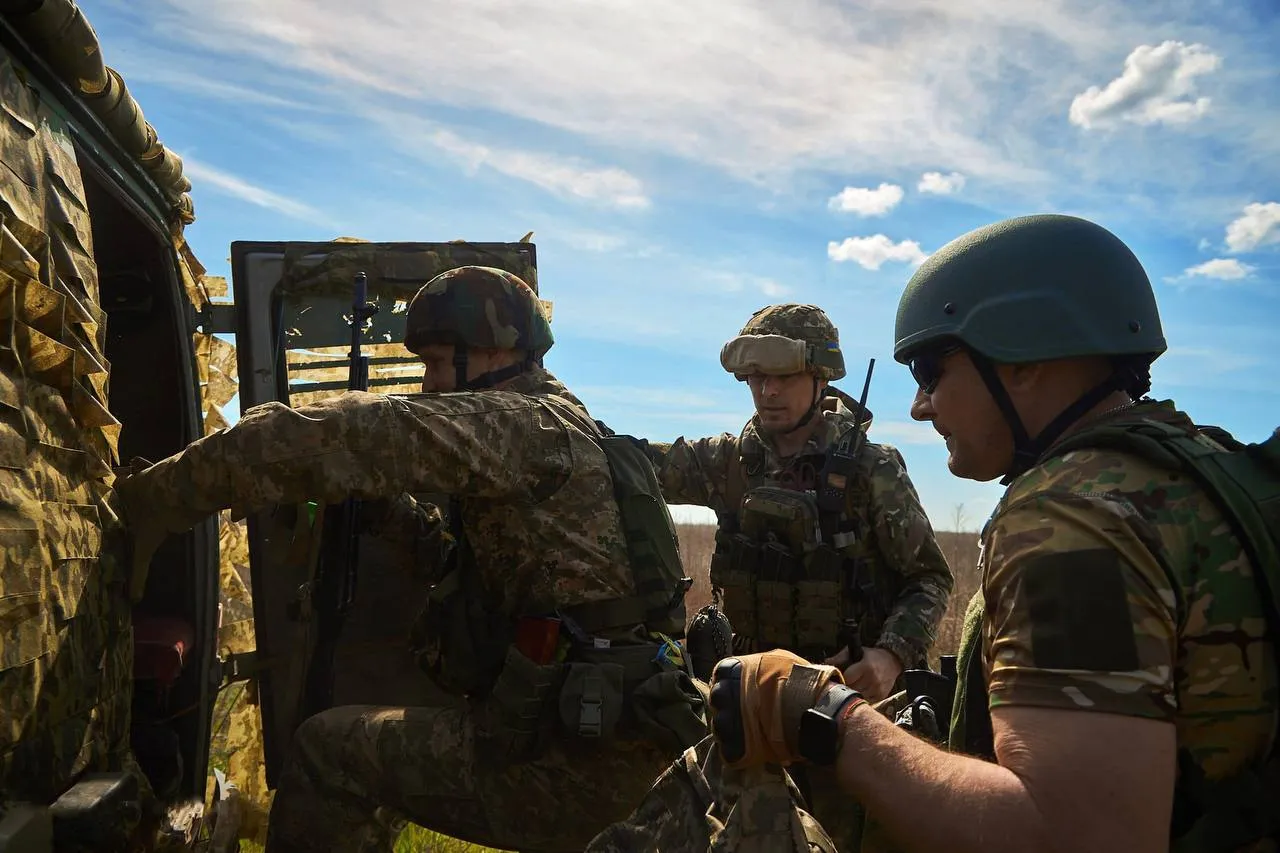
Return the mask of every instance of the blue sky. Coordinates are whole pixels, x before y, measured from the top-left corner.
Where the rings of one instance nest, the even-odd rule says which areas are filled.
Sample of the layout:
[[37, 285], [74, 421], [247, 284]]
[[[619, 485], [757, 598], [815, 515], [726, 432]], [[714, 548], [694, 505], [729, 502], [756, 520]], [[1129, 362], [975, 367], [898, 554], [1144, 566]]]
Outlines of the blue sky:
[[546, 363], [614, 428], [660, 440], [738, 430], [752, 412], [748, 391], [718, 367], [719, 349], [754, 310], [777, 300], [819, 303], [840, 326], [849, 373], [843, 388], [856, 396], [868, 357], [878, 359], [869, 404], [877, 416], [871, 438], [899, 447], [936, 528], [979, 527], [1001, 488], [952, 478], [937, 434], [907, 417], [913, 384], [891, 357], [894, 308], [903, 285], [921, 259], [964, 231], [1012, 215], [1055, 211], [1091, 217], [1114, 231], [1136, 251], [1156, 286], [1170, 351], [1154, 366], [1154, 393], [1251, 441], [1280, 424], [1276, 330], [1280, 309], [1280, 19], [1270, 2], [1083, 3], [1070, 0], [788, 0], [439, 1], [429, 0], [213, 0], [81, 0], [110, 65], [120, 71], [163, 141], [184, 158], [197, 209], [188, 240], [211, 273], [229, 275], [228, 246], [236, 239], [515, 240], [534, 230], [542, 295], [553, 302], [557, 342]]

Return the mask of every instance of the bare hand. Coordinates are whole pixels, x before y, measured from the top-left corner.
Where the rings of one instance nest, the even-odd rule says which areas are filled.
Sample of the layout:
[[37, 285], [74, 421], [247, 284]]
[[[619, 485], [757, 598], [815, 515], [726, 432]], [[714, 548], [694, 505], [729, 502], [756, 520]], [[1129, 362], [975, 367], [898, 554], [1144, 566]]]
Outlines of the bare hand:
[[894, 654], [884, 649], [869, 647], [864, 649], [863, 658], [857, 662], [850, 664], [848, 650], [844, 649], [823, 662], [842, 669], [846, 684], [861, 693], [868, 702], [875, 703], [887, 697], [903, 670], [902, 664]]

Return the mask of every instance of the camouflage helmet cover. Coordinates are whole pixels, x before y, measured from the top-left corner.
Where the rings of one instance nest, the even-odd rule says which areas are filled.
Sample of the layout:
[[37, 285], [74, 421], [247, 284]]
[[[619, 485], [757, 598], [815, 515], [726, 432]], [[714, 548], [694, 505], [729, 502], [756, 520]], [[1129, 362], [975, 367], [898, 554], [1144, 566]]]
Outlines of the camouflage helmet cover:
[[405, 348], [415, 353], [431, 344], [462, 345], [479, 348], [509, 349], [529, 351], [535, 359], [541, 358], [553, 345], [554, 339], [540, 299], [521, 278], [505, 270], [481, 266], [461, 266], [438, 274], [419, 290], [410, 303], [406, 320]]
[[[803, 353], [797, 346], [795, 356], [795, 368], [812, 372], [816, 378], [832, 381], [845, 377], [845, 367], [837, 328], [823, 310], [813, 305], [788, 303], [767, 306], [756, 312], [741, 329], [739, 336], [726, 343], [721, 355], [722, 366], [740, 379], [745, 379], [746, 367], [761, 365], [743, 363], [752, 361], [752, 353], [763, 351], [768, 352], [770, 343], [782, 339], [786, 342], [797, 342], [803, 346]], [[765, 369], [760, 372], [781, 372]]]

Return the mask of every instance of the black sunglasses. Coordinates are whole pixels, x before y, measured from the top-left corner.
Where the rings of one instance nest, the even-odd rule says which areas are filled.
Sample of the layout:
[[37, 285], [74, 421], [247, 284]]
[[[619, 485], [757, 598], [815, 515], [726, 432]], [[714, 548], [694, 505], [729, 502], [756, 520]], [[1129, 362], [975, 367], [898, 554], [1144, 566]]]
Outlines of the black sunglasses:
[[911, 374], [919, 386], [922, 393], [928, 395], [933, 393], [937, 386], [942, 374], [942, 363], [947, 357], [961, 349], [959, 345], [952, 345], [947, 347], [925, 351], [917, 355], [907, 363]]

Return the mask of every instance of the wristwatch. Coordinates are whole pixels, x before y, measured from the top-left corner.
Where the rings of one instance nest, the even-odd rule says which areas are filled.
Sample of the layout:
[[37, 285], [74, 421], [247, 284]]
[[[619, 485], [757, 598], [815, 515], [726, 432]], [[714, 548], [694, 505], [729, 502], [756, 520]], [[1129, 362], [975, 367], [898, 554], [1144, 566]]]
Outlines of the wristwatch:
[[853, 703], [866, 701], [857, 691], [843, 684], [833, 684], [823, 694], [815, 706], [805, 711], [801, 718], [797, 745], [799, 754], [808, 761], [819, 766], [830, 766], [835, 762], [839, 747], [839, 723], [846, 709]]

